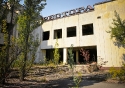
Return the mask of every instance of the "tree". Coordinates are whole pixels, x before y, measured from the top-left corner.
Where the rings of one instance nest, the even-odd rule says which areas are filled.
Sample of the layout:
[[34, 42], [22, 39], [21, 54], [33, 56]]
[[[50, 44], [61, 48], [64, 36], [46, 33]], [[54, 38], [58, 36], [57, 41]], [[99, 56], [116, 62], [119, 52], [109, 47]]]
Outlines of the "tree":
[[115, 44], [120, 45], [124, 47], [125, 47], [125, 20], [122, 20], [117, 12], [115, 10], [114, 14], [115, 12], [115, 19], [113, 19], [113, 23], [112, 21], [113, 27], [110, 27], [111, 31], [108, 32], [111, 33], [111, 39], [114, 38], [115, 40]]
[[56, 40], [54, 53], [54, 64], [57, 66], [58, 65], [60, 56], [58, 46], [59, 46], [57, 37]]
[[[2, 34], [3, 32], [3, 36], [2, 36], [4, 40], [4, 42], [3, 46], [0, 47], [0, 60], [1, 58], [0, 63], [0, 83], [4, 84], [5, 83], [5, 79], [7, 78], [10, 73], [10, 69], [12, 64], [16, 58], [14, 57], [17, 55], [14, 55], [16, 51], [15, 46], [14, 40], [15, 40], [13, 36], [11, 38], [10, 36], [13, 29], [13, 25], [15, 24], [13, 21], [13, 14], [15, 10], [15, 8], [19, 5], [19, 1], [21, 0], [1, 0], [0, 3], [0, 14], [1, 12], [0, 17], [0, 25], [1, 29], [0, 27]], [[8, 14], [12, 14], [10, 16], [10, 22], [7, 22], [7, 16]]]
[[68, 50], [68, 63], [70, 67], [72, 70], [72, 76], [74, 76], [74, 70], [75, 64], [74, 59], [73, 48], [73, 44], [71, 44], [71, 46]]
[[86, 50], [82, 48], [80, 50], [81, 54], [79, 54], [83, 56], [85, 61], [87, 62], [85, 63], [89, 63], [90, 55], [89, 50]]
[[18, 18], [18, 29], [19, 37], [17, 39], [17, 43], [20, 48], [19, 51], [20, 49], [20, 55], [18, 56], [18, 60], [19, 58], [21, 65], [20, 63], [19, 69], [20, 67], [20, 80], [23, 81], [33, 62], [35, 57], [35, 52], [38, 45], [38, 41], [37, 38], [34, 37], [32, 33], [34, 29], [42, 24], [41, 18], [42, 19], [40, 16], [40, 11], [44, 8], [45, 4], [46, 3], [42, 3], [43, 1], [45, 2], [45, 0], [24, 0], [24, 4], [23, 8], [24, 6], [23, 10]]
[[71, 69], [72, 73], [73, 80], [76, 86], [75, 88], [79, 88], [79, 85], [81, 81], [82, 76], [80, 72], [79, 71], [78, 76], [75, 76], [74, 74], [75, 64], [74, 59], [73, 48], [73, 44], [71, 44], [71, 46], [68, 50], [68, 63]]

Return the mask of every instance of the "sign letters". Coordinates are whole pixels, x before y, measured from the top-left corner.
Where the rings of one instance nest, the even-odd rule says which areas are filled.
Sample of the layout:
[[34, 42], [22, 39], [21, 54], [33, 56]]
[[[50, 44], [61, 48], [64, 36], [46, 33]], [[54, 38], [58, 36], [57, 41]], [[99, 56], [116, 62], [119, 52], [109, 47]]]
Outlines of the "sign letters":
[[44, 21], [48, 21], [53, 20], [60, 18], [61, 18], [73, 15], [85, 12], [88, 12], [95, 9], [89, 5], [86, 7], [87, 8], [82, 7], [74, 9], [60, 13], [53, 15], [47, 16], [49, 17], [44, 17]]

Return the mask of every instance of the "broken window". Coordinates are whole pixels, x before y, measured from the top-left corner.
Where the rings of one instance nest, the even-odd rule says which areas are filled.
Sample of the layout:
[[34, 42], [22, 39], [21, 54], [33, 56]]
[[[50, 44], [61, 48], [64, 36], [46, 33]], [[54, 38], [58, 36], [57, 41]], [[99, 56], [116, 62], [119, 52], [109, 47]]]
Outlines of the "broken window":
[[43, 33], [43, 40], [49, 40], [50, 32], [48, 31], [44, 32]]
[[58, 29], [54, 30], [54, 39], [59, 38], [57, 39], [62, 38], [62, 29]]
[[93, 24], [89, 24], [85, 25], [82, 25], [82, 35], [89, 35], [93, 34]]
[[[86, 47], [80, 47], [79, 54], [79, 63], [86, 63], [87, 62], [88, 63], [97, 62], [97, 46], [88, 46]], [[88, 62], [87, 60], [88, 58]]]
[[76, 26], [72, 27], [68, 27], [67, 30], [67, 37], [75, 37], [76, 35]]

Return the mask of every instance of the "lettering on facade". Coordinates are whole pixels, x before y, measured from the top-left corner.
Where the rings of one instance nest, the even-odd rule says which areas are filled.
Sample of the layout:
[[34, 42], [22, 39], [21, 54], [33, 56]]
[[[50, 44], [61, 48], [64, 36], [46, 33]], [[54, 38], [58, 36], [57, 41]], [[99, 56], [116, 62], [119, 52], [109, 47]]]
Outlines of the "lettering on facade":
[[88, 12], [95, 9], [89, 5], [85, 8], [83, 7], [82, 7], [74, 9], [60, 13], [53, 15], [48, 16], [43, 18], [45, 22], [46, 21], [55, 20], [56, 19], [65, 17], [77, 14], [79, 14], [84, 12]]

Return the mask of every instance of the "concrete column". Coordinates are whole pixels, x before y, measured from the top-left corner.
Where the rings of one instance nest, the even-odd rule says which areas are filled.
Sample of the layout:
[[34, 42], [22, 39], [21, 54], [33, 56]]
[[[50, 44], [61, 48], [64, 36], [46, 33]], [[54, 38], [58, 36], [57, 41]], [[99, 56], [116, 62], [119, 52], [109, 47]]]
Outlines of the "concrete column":
[[41, 50], [42, 52], [42, 60], [43, 62], [45, 57], [46, 59], [46, 50]]
[[63, 64], [67, 64], [67, 48], [63, 48]]
[[76, 63], [78, 64], [79, 63], [78, 52], [77, 50], [76, 52]]

